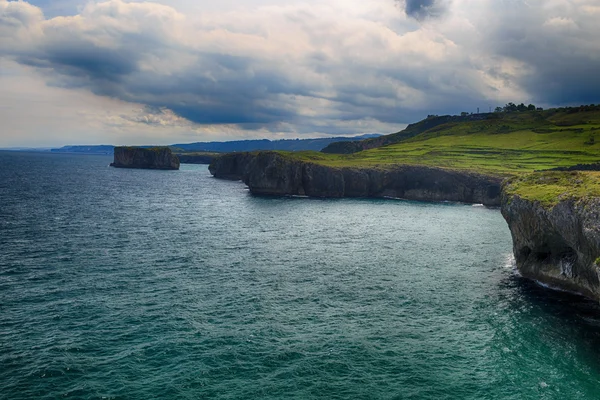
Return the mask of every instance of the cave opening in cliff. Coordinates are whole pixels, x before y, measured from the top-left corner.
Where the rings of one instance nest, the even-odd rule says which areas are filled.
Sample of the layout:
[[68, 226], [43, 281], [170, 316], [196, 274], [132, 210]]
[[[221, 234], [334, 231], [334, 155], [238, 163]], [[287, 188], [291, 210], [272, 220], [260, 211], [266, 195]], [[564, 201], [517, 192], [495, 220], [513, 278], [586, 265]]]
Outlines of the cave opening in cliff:
[[532, 251], [528, 246], [522, 250], [522, 254], [527, 258], [533, 253], [533, 260], [537, 263], [543, 264], [566, 265], [573, 265], [576, 263], [578, 256], [574, 249], [562, 242], [552, 241]]

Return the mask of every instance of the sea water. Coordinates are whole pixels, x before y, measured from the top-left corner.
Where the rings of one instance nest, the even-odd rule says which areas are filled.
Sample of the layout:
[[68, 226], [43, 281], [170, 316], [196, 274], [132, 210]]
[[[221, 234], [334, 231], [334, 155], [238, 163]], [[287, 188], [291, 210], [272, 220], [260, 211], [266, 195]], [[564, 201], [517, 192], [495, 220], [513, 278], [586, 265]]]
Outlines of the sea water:
[[180, 171], [129, 170], [109, 168], [110, 157], [0, 152], [0, 399], [314, 399], [600, 399], [600, 310], [597, 304], [577, 296], [552, 291], [518, 277], [514, 272], [510, 234], [499, 210], [460, 204], [415, 203], [397, 200], [351, 199], [331, 200], [252, 196], [242, 183], [212, 179], [206, 166], [183, 165]]

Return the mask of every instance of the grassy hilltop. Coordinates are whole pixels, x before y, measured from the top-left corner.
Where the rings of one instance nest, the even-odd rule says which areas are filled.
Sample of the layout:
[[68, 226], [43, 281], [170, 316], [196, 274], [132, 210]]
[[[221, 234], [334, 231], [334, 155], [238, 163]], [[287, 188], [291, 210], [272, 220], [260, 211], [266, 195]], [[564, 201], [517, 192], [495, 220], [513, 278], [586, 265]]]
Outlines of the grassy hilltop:
[[543, 206], [552, 207], [560, 201], [570, 199], [583, 199], [587, 198], [600, 197], [600, 171], [576, 171], [564, 172], [546, 171], [538, 173], [528, 174], [514, 178], [507, 182], [505, 187], [505, 191], [508, 196], [516, 194], [524, 199], [534, 201], [539, 201]]
[[541, 170], [600, 162], [600, 106], [587, 106], [583, 107], [553, 109], [542, 111], [504, 112], [455, 117], [447, 116], [440, 117], [434, 116], [410, 126], [405, 131], [362, 142], [354, 142], [350, 146], [373, 145], [374, 141], [381, 146], [349, 154], [336, 154], [317, 152], [281, 153], [295, 158], [335, 167], [355, 167], [378, 166], [383, 168], [395, 164], [425, 165], [460, 170], [470, 170], [493, 175], [509, 176]]

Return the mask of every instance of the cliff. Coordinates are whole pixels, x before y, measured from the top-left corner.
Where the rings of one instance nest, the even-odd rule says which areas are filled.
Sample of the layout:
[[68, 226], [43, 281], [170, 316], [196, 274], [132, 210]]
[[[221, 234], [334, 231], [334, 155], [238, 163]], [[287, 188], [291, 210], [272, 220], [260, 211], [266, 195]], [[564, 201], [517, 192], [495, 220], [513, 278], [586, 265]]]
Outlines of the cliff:
[[218, 153], [200, 152], [194, 153], [178, 153], [177, 156], [182, 164], [209, 164], [215, 160], [219, 155]]
[[571, 172], [569, 173], [547, 173], [535, 174], [522, 178], [516, 178], [506, 183], [503, 189], [501, 211], [509, 226], [513, 240], [513, 249], [518, 270], [524, 277], [536, 280], [551, 286], [580, 293], [600, 301], [600, 267], [598, 263], [600, 254], [600, 193], [598, 189], [600, 181], [598, 173]]
[[209, 168], [210, 173], [217, 178], [229, 180], [243, 180], [251, 160], [255, 157], [257, 153], [239, 152], [241, 153], [229, 153], [218, 157], [210, 163]]
[[469, 203], [481, 203], [486, 205], [495, 206], [500, 204], [500, 192], [501, 178], [468, 172], [421, 166], [396, 165], [383, 168], [373, 167], [333, 167], [305, 161], [286, 155], [275, 152], [260, 152], [258, 153], [237, 153], [224, 155], [215, 160], [209, 167], [210, 172], [217, 178], [243, 180], [252, 193], [272, 195], [299, 195], [315, 197], [389, 197], [423, 201], [453, 201]]
[[491, 206], [501, 205], [501, 211], [509, 226], [513, 240], [513, 249], [518, 269], [523, 276], [559, 288], [580, 293], [600, 301], [600, 172], [551, 172], [535, 173], [510, 179], [502, 185], [501, 178], [469, 172], [415, 165], [397, 165], [384, 167], [337, 167], [324, 165], [277, 152], [227, 154], [216, 159], [208, 168], [216, 178], [243, 180], [252, 193], [271, 195], [299, 195], [315, 197], [390, 197], [421, 201], [453, 201], [469, 203], [480, 203]]
[[110, 166], [121, 168], [161, 169], [164, 170], [178, 170], [180, 166], [180, 162], [177, 156], [173, 154], [171, 150], [167, 147], [142, 148], [140, 147], [115, 147], [114, 152], [114, 162]]

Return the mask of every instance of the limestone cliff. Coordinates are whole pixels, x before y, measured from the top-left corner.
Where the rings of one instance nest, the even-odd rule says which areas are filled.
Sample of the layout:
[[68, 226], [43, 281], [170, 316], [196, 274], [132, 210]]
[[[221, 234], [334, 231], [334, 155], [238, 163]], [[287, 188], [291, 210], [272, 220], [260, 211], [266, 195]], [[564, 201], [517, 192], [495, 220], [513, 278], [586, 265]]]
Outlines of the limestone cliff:
[[231, 180], [242, 180], [246, 173], [246, 170], [251, 160], [255, 157], [255, 153], [242, 152], [238, 153], [229, 153], [218, 157], [210, 163], [209, 168], [210, 173], [217, 178]]
[[455, 201], [469, 203], [480, 203], [491, 206], [500, 205], [502, 214], [508, 223], [513, 239], [513, 249], [518, 269], [523, 276], [556, 287], [580, 293], [600, 301], [600, 172], [547, 172], [518, 177], [501, 184], [501, 178], [468, 172], [421, 166], [399, 165], [384, 168], [372, 167], [355, 168], [326, 166], [275, 152], [235, 153], [221, 156], [210, 165], [209, 170], [217, 178], [242, 179], [252, 193], [274, 195], [302, 195], [318, 197], [393, 197], [421, 201]]
[[274, 152], [261, 152], [257, 153], [235, 153], [222, 156], [215, 160], [209, 167], [210, 172], [218, 178], [243, 180], [252, 193], [275, 195], [304, 195], [314, 197], [391, 197], [425, 201], [452, 201], [483, 204], [493, 206], [500, 204], [500, 192], [501, 178], [482, 175], [469, 172], [456, 171], [430, 167], [401, 165], [383, 168], [372, 167], [356, 168], [345, 167], [337, 168], [299, 160]]
[[513, 249], [518, 269], [523, 276], [556, 287], [580, 293], [600, 301], [600, 267], [597, 261], [600, 254], [600, 197], [592, 196], [561, 196], [553, 203], [525, 198], [510, 187], [511, 182], [505, 184], [502, 199], [501, 211], [509, 226], [513, 240]]
[[180, 166], [180, 162], [177, 156], [167, 147], [142, 148], [140, 147], [114, 147], [114, 162], [109, 165], [119, 168], [133, 168], [150, 169], [173, 170], [178, 170]]
[[209, 164], [215, 160], [218, 156], [218, 154], [212, 153], [187, 153], [182, 154], [176, 154], [179, 159], [180, 163], [185, 164]]

